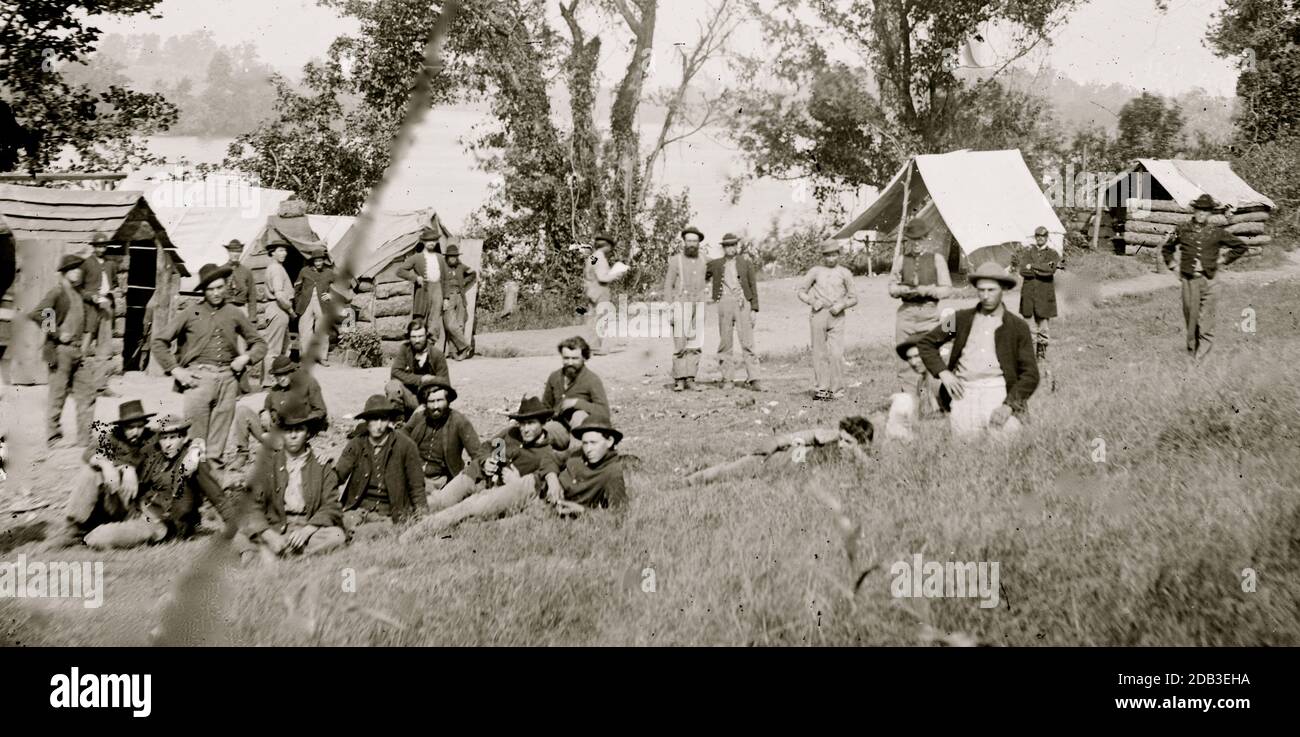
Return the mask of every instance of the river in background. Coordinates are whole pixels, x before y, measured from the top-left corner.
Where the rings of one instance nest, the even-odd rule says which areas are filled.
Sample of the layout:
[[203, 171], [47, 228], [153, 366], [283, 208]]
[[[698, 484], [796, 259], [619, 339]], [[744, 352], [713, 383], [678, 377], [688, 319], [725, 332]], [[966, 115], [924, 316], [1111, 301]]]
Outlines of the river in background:
[[[740, 153], [729, 147], [719, 134], [704, 131], [667, 147], [656, 167], [656, 182], [675, 192], [688, 188], [695, 216], [692, 221], [706, 233], [708, 243], [716, 244], [725, 231], [759, 237], [768, 231], [772, 217], [779, 218], [783, 228], [816, 215], [816, 206], [809, 191], [796, 183], [761, 180], [747, 184], [738, 203], [732, 205], [725, 187], [729, 178], [742, 172]], [[462, 230], [465, 220], [490, 195], [491, 177], [478, 168], [472, 155], [467, 152], [460, 139], [477, 136], [474, 129], [489, 120], [484, 112], [461, 108], [435, 110], [416, 137], [411, 153], [398, 166], [382, 209], [401, 210], [432, 206], [452, 230]], [[185, 159], [192, 163], [220, 163], [232, 139], [161, 136], [150, 140], [152, 152], [174, 162]], [[659, 134], [657, 125], [645, 124], [642, 131], [643, 141], [652, 141]]]

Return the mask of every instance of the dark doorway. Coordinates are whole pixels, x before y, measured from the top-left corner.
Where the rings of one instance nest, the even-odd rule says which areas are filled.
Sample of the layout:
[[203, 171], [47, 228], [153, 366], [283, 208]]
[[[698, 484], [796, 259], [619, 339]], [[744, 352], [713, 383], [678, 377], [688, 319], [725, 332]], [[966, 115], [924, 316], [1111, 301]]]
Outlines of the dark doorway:
[[141, 371], [147, 366], [149, 333], [151, 327], [146, 320], [149, 303], [155, 292], [158, 247], [155, 241], [133, 241], [128, 248], [125, 323], [123, 333], [123, 371]]

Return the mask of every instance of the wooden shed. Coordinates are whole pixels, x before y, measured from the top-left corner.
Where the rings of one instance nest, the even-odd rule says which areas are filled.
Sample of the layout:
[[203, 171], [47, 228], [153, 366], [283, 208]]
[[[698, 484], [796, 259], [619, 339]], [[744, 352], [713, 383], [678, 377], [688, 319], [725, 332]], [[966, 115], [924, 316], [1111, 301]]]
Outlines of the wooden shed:
[[[124, 370], [139, 370], [148, 353], [147, 336], [171, 315], [181, 277], [189, 275], [166, 232], [140, 191], [100, 191], [0, 185], [0, 213], [14, 234], [19, 272], [12, 290], [15, 311], [23, 314], [33, 309], [47, 291], [58, 283], [57, 265], [64, 254], [90, 255], [90, 237], [98, 231], [107, 234], [112, 242], [106, 256], [119, 262], [119, 282], [113, 288], [125, 296], [124, 315], [114, 322], [114, 337], [120, 337]], [[11, 359], [11, 380], [17, 384], [44, 384], [47, 370], [40, 356], [43, 338], [37, 325], [16, 315], [11, 324], [12, 340], [6, 357]]]

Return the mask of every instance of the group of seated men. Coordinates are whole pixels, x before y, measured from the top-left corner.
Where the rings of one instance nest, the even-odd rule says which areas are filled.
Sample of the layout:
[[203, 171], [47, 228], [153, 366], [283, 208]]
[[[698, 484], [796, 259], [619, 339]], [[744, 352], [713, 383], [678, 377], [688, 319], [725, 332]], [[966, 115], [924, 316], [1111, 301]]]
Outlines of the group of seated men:
[[204, 438], [188, 438], [189, 422], [175, 416], [156, 418], [137, 399], [123, 403], [110, 432], [85, 454], [87, 466], [71, 493], [66, 524], [54, 543], [118, 549], [191, 536], [198, 527], [203, 501], [210, 502], [242, 550], [277, 556], [331, 551], [346, 544], [360, 529], [383, 535], [387, 526], [400, 525], [402, 542], [430, 537], [468, 519], [492, 519], [520, 511], [531, 503], [548, 504], [562, 517], [626, 502], [622, 460], [616, 450], [623, 434], [611, 425], [608, 399], [600, 379], [585, 365], [591, 350], [581, 337], [568, 338], [558, 346], [564, 364], [548, 378], [541, 398], [525, 395], [506, 426], [483, 443], [470, 420], [452, 406], [457, 398], [444, 358], [430, 345], [422, 319], [409, 323], [406, 342], [394, 359], [385, 393], [368, 397], [340, 454], [331, 463], [311, 443], [329, 424], [322, 389], [309, 372], [284, 356], [270, 368], [276, 380], [259, 412], [241, 406], [235, 426], [237, 451], [246, 454], [254, 439], [258, 449], [250, 471], [242, 473], [247, 457], [229, 467], [242, 480], [226, 492], [205, 456]]

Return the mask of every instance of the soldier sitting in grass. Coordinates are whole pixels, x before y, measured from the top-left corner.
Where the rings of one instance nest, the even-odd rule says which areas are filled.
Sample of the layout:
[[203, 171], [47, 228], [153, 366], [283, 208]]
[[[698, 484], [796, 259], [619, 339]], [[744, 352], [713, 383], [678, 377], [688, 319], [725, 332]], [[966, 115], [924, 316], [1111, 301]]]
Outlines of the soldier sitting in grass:
[[545, 413], [529, 413], [529, 417], [520, 421], [520, 436], [529, 447], [528, 452], [516, 453], [509, 465], [502, 465], [499, 457], [485, 465], [485, 471], [500, 471], [501, 485], [483, 490], [431, 515], [402, 536], [402, 541], [407, 542], [449, 529], [468, 519], [492, 519], [516, 513], [535, 500], [544, 499], [562, 516], [576, 515], [591, 509], [619, 507], [627, 501], [622, 460], [616, 449], [623, 436], [602, 413], [595, 413], [572, 431], [581, 447], [565, 452], [562, 463], [545, 444], [539, 445]]
[[687, 484], [696, 485], [719, 480], [758, 476], [772, 469], [786, 469], [799, 466], [818, 465], [847, 458], [860, 461], [868, 459], [874, 436], [874, 427], [866, 417], [854, 416], [841, 419], [837, 429], [818, 428], [777, 436], [769, 439], [757, 450], [736, 460], [715, 465], [692, 473], [686, 477]]
[[325, 553], [345, 545], [348, 539], [342, 525], [342, 511], [338, 495], [338, 479], [332, 464], [319, 462], [309, 443], [314, 434], [313, 413], [307, 405], [295, 402], [279, 408], [276, 417], [282, 448], [260, 452], [249, 487], [252, 505], [242, 529], [248, 538], [264, 546], [270, 552], [277, 555]]
[[363, 410], [356, 417], [364, 422], [365, 433], [351, 438], [338, 458], [335, 468], [339, 482], [345, 485], [342, 497], [346, 526], [354, 531], [359, 525], [388, 517], [396, 524], [420, 516], [427, 507], [424, 485], [424, 476], [418, 447], [406, 434], [396, 430], [403, 408], [382, 395], [372, 395], [366, 402]]

